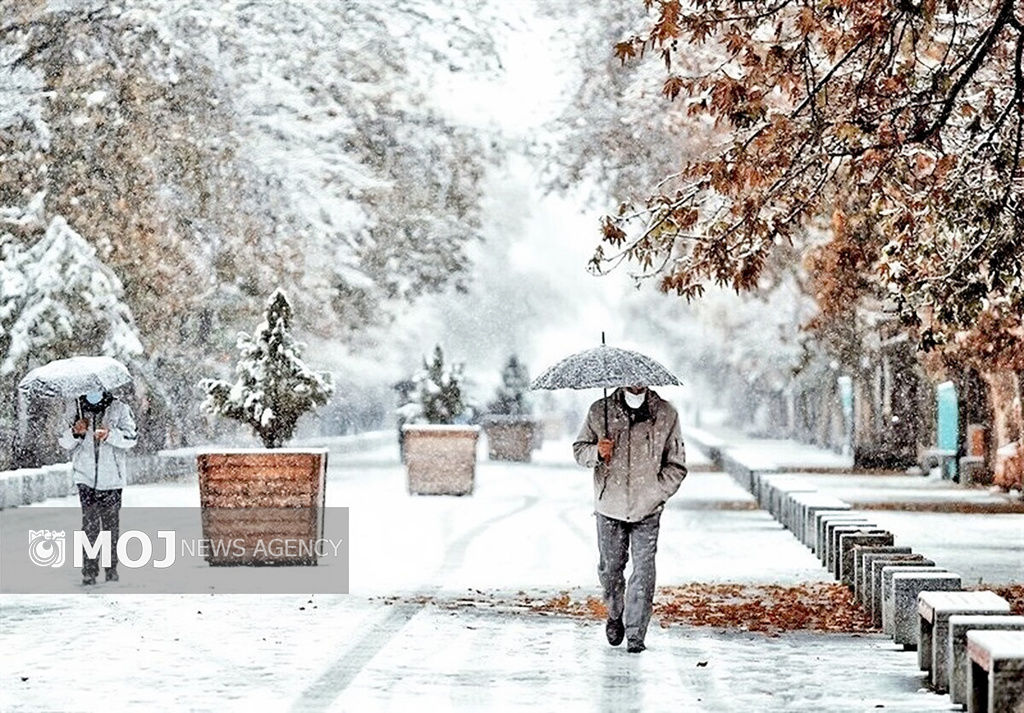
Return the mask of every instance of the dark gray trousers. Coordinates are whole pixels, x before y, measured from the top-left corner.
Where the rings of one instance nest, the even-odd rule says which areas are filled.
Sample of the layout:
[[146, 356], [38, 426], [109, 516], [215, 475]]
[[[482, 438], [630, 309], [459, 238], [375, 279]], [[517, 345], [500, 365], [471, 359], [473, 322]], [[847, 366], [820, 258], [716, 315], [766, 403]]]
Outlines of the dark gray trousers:
[[[104, 490], [96, 490], [79, 482], [78, 487], [82, 512], [83, 523], [82, 528], [91, 544], [95, 544], [101, 530], [109, 530], [111, 534], [111, 570], [116, 570], [118, 564], [116, 547], [119, 536], [119, 511], [121, 507], [122, 489]], [[82, 572], [83, 577], [97, 577], [99, 570], [99, 558], [84, 558]]]
[[[653, 598], [655, 590], [655, 560], [661, 513], [657, 512], [635, 523], [621, 521], [596, 513], [599, 554], [600, 558], [598, 570], [609, 618], [623, 618], [627, 639], [633, 642], [643, 642], [651, 616]], [[627, 585], [623, 574], [631, 551], [633, 559], [633, 568]]]

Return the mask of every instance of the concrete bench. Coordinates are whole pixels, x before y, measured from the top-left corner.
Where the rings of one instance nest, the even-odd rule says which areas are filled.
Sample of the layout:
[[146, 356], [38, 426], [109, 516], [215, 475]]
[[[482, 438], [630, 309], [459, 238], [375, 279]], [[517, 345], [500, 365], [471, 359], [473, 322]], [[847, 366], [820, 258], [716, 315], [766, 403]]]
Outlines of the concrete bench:
[[874, 560], [876, 556], [894, 556], [913, 555], [911, 548], [903, 546], [886, 545], [884, 546], [855, 546], [853, 558], [853, 578], [854, 582], [853, 587], [855, 601], [866, 607], [868, 600], [864, 595], [870, 584], [870, 576], [864, 576], [870, 573], [870, 562]]
[[719, 467], [721, 466], [722, 449], [728, 445], [726, 441], [696, 426], [683, 426], [683, 437], [688, 445], [692, 445], [702, 452], [711, 461]]
[[935, 690], [940, 693], [948, 691], [949, 643], [949, 618], [955, 614], [1008, 614], [1010, 610], [1009, 604], [1005, 599], [990, 591], [958, 592], [925, 591], [920, 594], [918, 600], [919, 629], [918, 636], [918, 663], [921, 670], [930, 671], [930, 679]]
[[742, 459], [733, 451], [727, 449], [721, 452], [721, 466], [728, 473], [743, 487], [757, 498], [758, 496], [756, 482], [759, 474], [771, 474], [778, 469], [774, 462], [762, 457], [753, 457], [749, 454], [743, 454]]
[[967, 709], [969, 713], [1019, 713], [1024, 706], [1024, 632], [999, 630], [976, 630], [967, 632], [967, 651], [969, 663]]
[[1014, 615], [1001, 615], [955, 614], [949, 618], [948, 646], [950, 650], [949, 659], [949, 695], [954, 704], [966, 706], [968, 698], [968, 686], [969, 663], [967, 652], [967, 632], [973, 630], [1003, 630], [1024, 631], [1024, 616]]
[[934, 448], [930, 448], [922, 452], [919, 462], [919, 465], [925, 473], [929, 473], [932, 468], [939, 467], [944, 477], [949, 463], [955, 463], [957, 459], [957, 452], [954, 450]]
[[864, 515], [844, 514], [842, 515], [824, 516], [821, 520], [817, 549], [816, 554], [823, 566], [828, 567], [829, 559], [829, 547], [836, 527], [863, 527], [872, 528], [876, 525]]
[[962, 584], [960, 575], [949, 572], [910, 572], [905, 568], [901, 571], [896, 571], [892, 576], [891, 598], [892, 604], [892, 635], [895, 643], [909, 649], [918, 647], [919, 617], [917, 604], [919, 595], [926, 591], [940, 591], [953, 592], [961, 590]]
[[893, 574], [901, 569], [914, 572], [946, 572], [944, 568], [937, 567], [934, 562], [920, 555], [915, 558], [895, 561], [877, 560], [872, 563], [870, 598], [870, 610], [874, 625], [887, 633], [891, 634], [891, 578]]
[[894, 542], [894, 536], [886, 531], [870, 533], [844, 533], [839, 536], [837, 563], [837, 578], [844, 584], [852, 589], [854, 585], [854, 573], [856, 550], [861, 547], [877, 547], [892, 546]]
[[829, 511], [819, 511], [814, 514], [814, 522], [815, 532], [812, 542], [812, 549], [824, 566], [825, 560], [825, 546], [827, 542], [827, 528], [830, 523], [868, 523], [867, 517], [861, 513], [857, 513], [850, 511], [837, 512]]

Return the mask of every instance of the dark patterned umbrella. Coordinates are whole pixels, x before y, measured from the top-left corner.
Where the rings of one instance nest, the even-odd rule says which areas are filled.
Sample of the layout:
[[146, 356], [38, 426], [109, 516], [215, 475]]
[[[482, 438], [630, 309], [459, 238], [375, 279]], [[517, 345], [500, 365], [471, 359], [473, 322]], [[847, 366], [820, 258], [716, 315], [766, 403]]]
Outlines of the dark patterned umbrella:
[[603, 345], [585, 350], [564, 358], [537, 377], [530, 387], [535, 390], [607, 388], [635, 386], [680, 385], [680, 381], [660, 363], [638, 352]]

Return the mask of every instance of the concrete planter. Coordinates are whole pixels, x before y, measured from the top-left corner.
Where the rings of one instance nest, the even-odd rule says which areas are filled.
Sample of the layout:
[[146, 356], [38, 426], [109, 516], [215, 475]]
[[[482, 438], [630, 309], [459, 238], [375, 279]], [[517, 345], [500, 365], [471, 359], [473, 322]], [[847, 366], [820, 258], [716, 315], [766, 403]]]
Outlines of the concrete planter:
[[540, 430], [536, 422], [528, 418], [513, 416], [490, 415], [484, 418], [483, 426], [488, 442], [489, 460], [525, 462], [530, 461], [532, 449], [538, 448], [537, 441]]
[[[211, 566], [230, 565], [315, 565], [317, 561], [314, 544], [323, 535], [323, 513], [327, 459], [327, 449], [252, 449], [201, 452], [196, 456], [201, 498], [203, 535], [211, 543], [205, 557]], [[282, 548], [269, 546], [286, 540], [295, 547]]]
[[416, 494], [463, 495], [472, 493], [475, 473], [476, 447], [480, 429], [476, 426], [434, 425], [417, 424], [403, 426], [404, 442], [404, 457], [407, 470], [409, 493]]

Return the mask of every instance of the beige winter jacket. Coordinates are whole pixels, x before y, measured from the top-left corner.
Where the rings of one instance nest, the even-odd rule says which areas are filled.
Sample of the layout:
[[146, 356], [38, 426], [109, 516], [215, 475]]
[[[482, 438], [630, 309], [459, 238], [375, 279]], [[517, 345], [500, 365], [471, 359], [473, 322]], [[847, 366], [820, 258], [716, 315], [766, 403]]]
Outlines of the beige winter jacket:
[[597, 441], [605, 436], [604, 415], [604, 399], [599, 399], [590, 407], [587, 418], [573, 447], [576, 461], [582, 466], [594, 468], [593, 479], [596, 512], [618, 520], [636, 522], [662, 509], [667, 499], [675, 494], [687, 473], [684, 444], [680, 432], [677, 412], [673, 406], [648, 388], [645, 406], [649, 413], [649, 418], [635, 422], [631, 426], [621, 388], [608, 395], [608, 436], [615, 444], [610, 462], [604, 463], [598, 458]]

